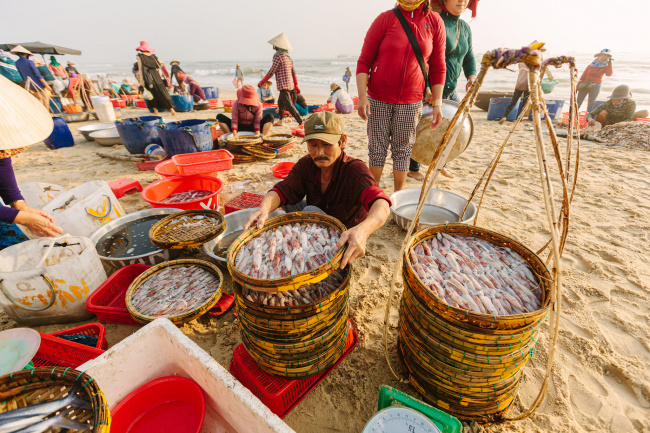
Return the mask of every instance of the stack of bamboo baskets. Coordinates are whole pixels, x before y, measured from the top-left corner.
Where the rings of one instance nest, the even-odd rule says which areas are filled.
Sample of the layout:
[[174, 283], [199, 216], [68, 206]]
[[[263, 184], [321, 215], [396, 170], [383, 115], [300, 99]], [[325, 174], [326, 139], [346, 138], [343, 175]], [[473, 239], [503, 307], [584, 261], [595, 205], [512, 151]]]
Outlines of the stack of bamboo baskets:
[[273, 292], [295, 290], [313, 284], [324, 279], [337, 269], [343, 254], [343, 248], [329, 261], [317, 268], [306, 273], [273, 280], [252, 279], [234, 267], [234, 260], [241, 247], [264, 232], [288, 224], [298, 223], [302, 224], [315, 223], [334, 228], [339, 234], [345, 231], [345, 226], [337, 220], [327, 215], [300, 212], [277, 216], [268, 220], [262, 229], [252, 228], [242, 234], [231, 246], [227, 255], [229, 271], [233, 277], [236, 306], [242, 341], [248, 352], [261, 369], [272, 375], [294, 379], [306, 378], [323, 372], [336, 363], [345, 352], [351, 331], [349, 324], [349, 288], [350, 280], [349, 265], [344, 272], [344, 280], [338, 289], [316, 303], [289, 307], [264, 305], [252, 302], [243, 295], [243, 288], [260, 292]]

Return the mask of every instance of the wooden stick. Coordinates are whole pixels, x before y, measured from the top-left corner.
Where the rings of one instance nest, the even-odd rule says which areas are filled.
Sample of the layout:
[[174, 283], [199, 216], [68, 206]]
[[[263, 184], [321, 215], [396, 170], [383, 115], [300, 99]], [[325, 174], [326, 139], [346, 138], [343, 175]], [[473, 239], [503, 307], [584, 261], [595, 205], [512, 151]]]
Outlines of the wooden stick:
[[111, 159], [119, 161], [138, 162], [145, 162], [145, 158], [139, 158], [134, 156], [114, 155], [101, 152], [96, 152], [96, 155], [101, 156], [99, 157]]

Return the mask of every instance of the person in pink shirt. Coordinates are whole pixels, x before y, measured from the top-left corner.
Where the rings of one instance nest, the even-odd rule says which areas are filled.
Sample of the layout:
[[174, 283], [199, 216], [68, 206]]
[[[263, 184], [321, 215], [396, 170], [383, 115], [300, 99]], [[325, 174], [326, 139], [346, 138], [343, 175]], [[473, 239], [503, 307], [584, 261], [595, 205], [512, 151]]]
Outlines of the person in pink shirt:
[[263, 135], [267, 135], [270, 131], [273, 125], [274, 118], [272, 114], [263, 115], [263, 107], [258, 94], [254, 87], [250, 85], [245, 85], [237, 91], [237, 100], [233, 102], [232, 109], [232, 119], [224, 114], [218, 114], [216, 118], [222, 131], [226, 133], [232, 132], [235, 137], [239, 131], [254, 132], [256, 136]]
[[601, 88], [603, 77], [613, 75], [612, 57], [610, 49], [604, 49], [599, 53], [594, 55], [595, 59], [583, 72], [577, 86], [578, 93], [577, 98], [578, 110], [588, 94], [587, 112], [591, 112], [593, 109]]
[[193, 97], [195, 103], [203, 103], [207, 102], [204, 92], [197, 81], [190, 76], [182, 72], [177, 72], [177, 79], [180, 80], [180, 84], [181, 90], [185, 90], [185, 84], [187, 84], [189, 88], [189, 92]]
[[[403, 188], [409, 169], [411, 150], [416, 137], [416, 128], [422, 115], [422, 102], [426, 92], [426, 101], [433, 106], [432, 128], [437, 128], [442, 119], [441, 109], [443, 89], [446, 76], [445, 51], [446, 43], [446, 32], [444, 24], [439, 14], [431, 10], [430, 0], [397, 0], [398, 6], [379, 15], [368, 30], [357, 65], [357, 85], [359, 93], [358, 112], [361, 118], [368, 121], [369, 161], [370, 170], [379, 185], [389, 145], [393, 162], [394, 191], [399, 191]], [[403, 25], [400, 21], [400, 17], [404, 18], [409, 29], [413, 33], [423, 57], [426, 77]]]

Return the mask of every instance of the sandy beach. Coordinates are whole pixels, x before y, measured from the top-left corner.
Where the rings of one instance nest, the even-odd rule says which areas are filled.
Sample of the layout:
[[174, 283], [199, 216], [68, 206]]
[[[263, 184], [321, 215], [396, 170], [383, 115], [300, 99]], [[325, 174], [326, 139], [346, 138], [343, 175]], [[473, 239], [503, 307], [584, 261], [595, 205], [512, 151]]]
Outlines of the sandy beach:
[[[650, 312], [650, 269], [647, 258], [650, 229], [650, 152], [582, 141], [579, 182], [571, 211], [571, 228], [564, 256], [563, 314], [557, 354], [546, 401], [531, 419], [485, 428], [484, 432], [650, 432]], [[354, 263], [350, 297], [352, 316], [359, 329], [359, 345], [284, 421], [298, 432], [359, 432], [376, 410], [378, 387], [388, 384], [417, 397], [415, 389], [394, 379], [386, 363], [382, 341], [383, 316], [394, 266], [405, 232], [390, 220], [368, 239], [366, 256]], [[549, 239], [532, 132], [520, 128], [507, 147], [484, 200], [478, 225], [513, 237], [536, 251]], [[40, 142], [12, 159], [18, 182], [48, 182], [71, 188], [92, 180], [112, 181], [126, 177], [137, 179], [143, 187], [160, 178], [154, 171], [139, 172], [133, 163], [103, 159], [94, 153], [127, 154], [122, 145], [106, 148], [86, 140], [74, 129], [92, 122], [70, 124], [76, 143], [74, 147], [50, 151]], [[487, 120], [485, 111], [472, 111], [475, 126], [474, 139], [466, 152], [448, 165], [456, 179], [440, 178], [435, 187], [468, 196], [510, 128]], [[179, 328], [227, 369], [235, 346], [240, 343], [238, 323], [231, 312], [220, 317], [204, 316]], [[245, 191], [263, 194], [277, 181], [268, 168], [278, 161], [296, 161], [306, 153], [304, 145], [298, 145], [275, 160], [238, 165], [219, 176], [224, 182], [220, 205]], [[525, 371], [525, 379], [511, 414], [528, 405], [537, 394], [546, 366], [549, 336], [547, 319], [541, 330], [537, 350]], [[366, 123], [355, 113], [343, 117], [349, 138], [346, 153], [367, 162]], [[402, 290], [401, 282], [392, 301], [390, 347], [392, 363], [397, 366], [395, 347], [399, 302]], [[106, 324], [108, 344], [112, 346], [139, 329], [131, 326]], [[138, 194], [129, 194], [119, 201], [130, 212], [150, 207]], [[213, 120], [222, 109], [178, 114], [177, 119], [199, 118]], [[381, 185], [388, 194], [393, 193], [392, 164], [388, 159]], [[0, 330], [20, 326], [0, 312]], [[64, 324], [34, 328], [46, 334], [75, 325]], [[144, 109], [123, 110], [123, 118], [148, 115]], [[306, 96], [308, 103], [325, 103], [326, 96]], [[234, 98], [234, 91], [222, 91], [221, 98]], [[406, 187], [420, 187], [420, 183], [408, 178]], [[295, 121], [273, 131], [288, 132]], [[200, 250], [191, 250], [188, 256], [201, 257]], [[224, 288], [230, 293], [230, 280], [227, 276]]]

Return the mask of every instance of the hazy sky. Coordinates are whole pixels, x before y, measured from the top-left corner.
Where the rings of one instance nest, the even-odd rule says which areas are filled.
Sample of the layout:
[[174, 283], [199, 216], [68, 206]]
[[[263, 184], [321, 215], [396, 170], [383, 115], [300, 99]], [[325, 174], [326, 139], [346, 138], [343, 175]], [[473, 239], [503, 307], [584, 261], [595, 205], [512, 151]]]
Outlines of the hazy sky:
[[[285, 32], [294, 46], [294, 58], [326, 58], [341, 55], [358, 55], [366, 31], [374, 18], [381, 12], [395, 6], [390, 0], [236, 0], [232, 1], [216, 0], [0, 0], [0, 42], [43, 41], [83, 50], [83, 63], [110, 63], [132, 61], [140, 40], [148, 40], [163, 60], [177, 59], [183, 61], [264, 59], [271, 56], [271, 47], [265, 42], [280, 32]], [[480, 0], [477, 18], [471, 22], [476, 53], [501, 46], [518, 47], [535, 39], [547, 42], [548, 53], [595, 52], [606, 47], [615, 52], [633, 52], [650, 57], [650, 39], [647, 31], [650, 14], [650, 0], [544, 0]], [[471, 16], [468, 12], [463, 18], [470, 20]]]

